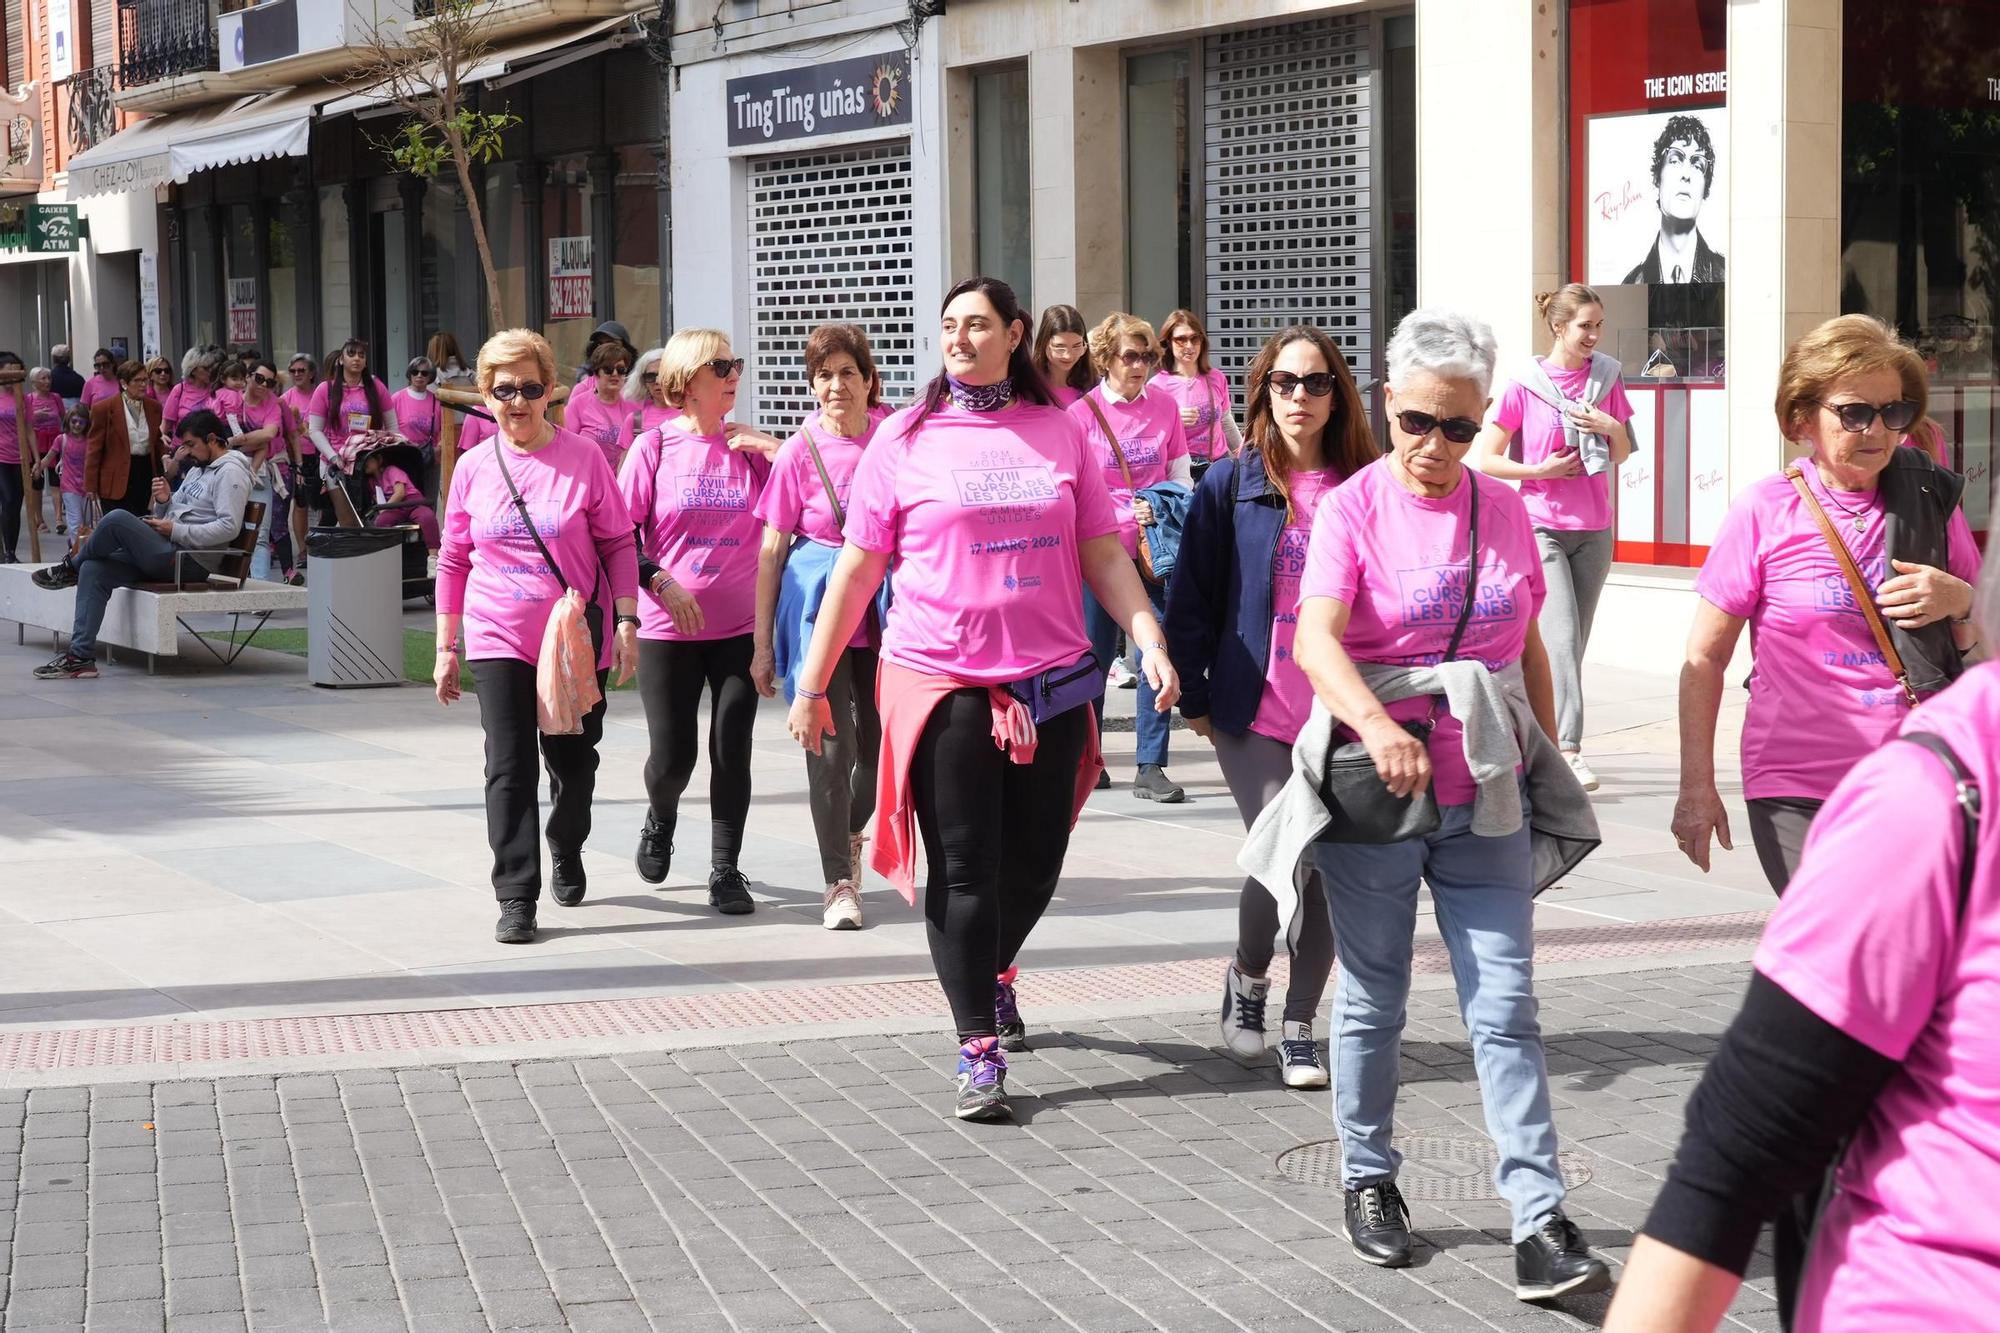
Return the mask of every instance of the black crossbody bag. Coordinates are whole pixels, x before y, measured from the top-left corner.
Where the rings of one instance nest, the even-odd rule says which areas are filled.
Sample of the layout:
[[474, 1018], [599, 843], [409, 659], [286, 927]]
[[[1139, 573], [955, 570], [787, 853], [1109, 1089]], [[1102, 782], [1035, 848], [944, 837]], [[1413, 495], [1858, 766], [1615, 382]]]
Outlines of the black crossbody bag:
[[[1427, 835], [1441, 827], [1441, 812], [1431, 783], [1420, 794], [1398, 797], [1388, 789], [1365, 745], [1356, 740], [1330, 750], [1319, 786], [1319, 797], [1331, 820], [1318, 841], [1378, 845], [1395, 843]], [[1466, 482], [1471, 487], [1467, 583], [1459, 616], [1442, 662], [1455, 660], [1466, 631], [1477, 592], [1479, 516], [1479, 491], [1476, 479], [1468, 472]], [[1421, 721], [1406, 721], [1399, 724], [1413, 737], [1427, 746], [1435, 725], [1437, 702], [1434, 697], [1430, 715]]]
[[[493, 443], [495, 460], [522, 523], [551, 575], [566, 592], [572, 588], [539, 533], [505, 461], [505, 442], [496, 438]], [[591, 637], [594, 652], [601, 653], [604, 641], [603, 630], [604, 612], [596, 597], [602, 573], [600, 568], [599, 576], [586, 600], [585, 618]]]

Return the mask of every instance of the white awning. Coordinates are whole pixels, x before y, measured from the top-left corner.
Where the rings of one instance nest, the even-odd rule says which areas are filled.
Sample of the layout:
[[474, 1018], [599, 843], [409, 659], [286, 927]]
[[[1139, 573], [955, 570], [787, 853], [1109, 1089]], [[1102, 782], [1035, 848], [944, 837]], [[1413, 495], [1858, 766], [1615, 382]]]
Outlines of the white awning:
[[[536, 34], [516, 42], [492, 47], [481, 62], [468, 71], [462, 82], [468, 84], [491, 81], [495, 87], [512, 82], [508, 75], [525, 76], [570, 60], [593, 54], [616, 43], [612, 40], [580, 45], [621, 26], [631, 26], [633, 15], [621, 15], [574, 27]], [[321, 118], [387, 107], [386, 100], [374, 92], [364, 91], [338, 96], [320, 109]]]
[[326, 83], [270, 92], [143, 120], [70, 160], [66, 195], [73, 200], [99, 194], [148, 189], [167, 182], [184, 183], [196, 172], [230, 164], [307, 154], [311, 119], [317, 106], [341, 95], [342, 89]]

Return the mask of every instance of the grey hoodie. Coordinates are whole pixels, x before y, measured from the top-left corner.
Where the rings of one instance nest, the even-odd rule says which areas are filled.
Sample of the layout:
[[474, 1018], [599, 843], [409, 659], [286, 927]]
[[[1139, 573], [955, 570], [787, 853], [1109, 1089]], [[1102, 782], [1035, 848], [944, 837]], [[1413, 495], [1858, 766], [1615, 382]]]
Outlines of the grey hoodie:
[[[211, 463], [189, 469], [165, 506], [154, 505], [154, 515], [172, 520], [170, 539], [175, 546], [195, 551], [215, 551], [231, 543], [241, 531], [245, 505], [252, 486], [252, 469], [247, 455], [233, 449], [227, 451]], [[219, 564], [219, 560], [203, 557], [201, 562], [212, 570]]]

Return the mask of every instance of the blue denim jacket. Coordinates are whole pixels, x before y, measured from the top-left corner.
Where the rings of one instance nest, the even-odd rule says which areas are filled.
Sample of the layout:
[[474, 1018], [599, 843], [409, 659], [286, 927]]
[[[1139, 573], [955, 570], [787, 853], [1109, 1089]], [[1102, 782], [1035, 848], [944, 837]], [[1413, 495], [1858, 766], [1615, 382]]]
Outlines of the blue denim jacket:
[[1214, 726], [1236, 735], [1248, 729], [1259, 708], [1266, 681], [1273, 618], [1271, 570], [1287, 514], [1283, 499], [1269, 489], [1260, 454], [1247, 448], [1233, 458], [1219, 459], [1206, 471], [1188, 510], [1167, 602], [1165, 628], [1170, 654], [1182, 682], [1181, 713], [1188, 718], [1211, 716]]

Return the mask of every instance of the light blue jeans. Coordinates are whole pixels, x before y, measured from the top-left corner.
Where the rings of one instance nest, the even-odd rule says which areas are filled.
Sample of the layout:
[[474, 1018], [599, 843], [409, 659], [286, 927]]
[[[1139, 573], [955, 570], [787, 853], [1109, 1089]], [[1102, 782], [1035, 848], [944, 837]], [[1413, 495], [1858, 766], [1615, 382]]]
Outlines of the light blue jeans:
[[1343, 1183], [1349, 1190], [1396, 1177], [1402, 1157], [1390, 1146], [1399, 1084], [1399, 1050], [1410, 986], [1420, 878], [1430, 883], [1439, 927], [1450, 957], [1461, 1017], [1469, 1034], [1489, 1133], [1498, 1151], [1497, 1188], [1511, 1208], [1514, 1240], [1529, 1236], [1565, 1198], [1533, 981], [1532, 885], [1529, 828], [1498, 839], [1471, 834], [1472, 805], [1444, 806], [1440, 829], [1428, 837], [1386, 846], [1322, 843], [1314, 850], [1326, 891], [1340, 966], [1333, 1003], [1334, 1112], [1343, 1153]]
[[252, 488], [246, 500], [263, 504], [264, 508], [251, 560], [250, 577], [257, 580], [268, 580], [271, 572], [272, 562], [271, 528], [274, 492], [270, 486], [262, 481], [263, 474], [259, 472], [260, 484]]

